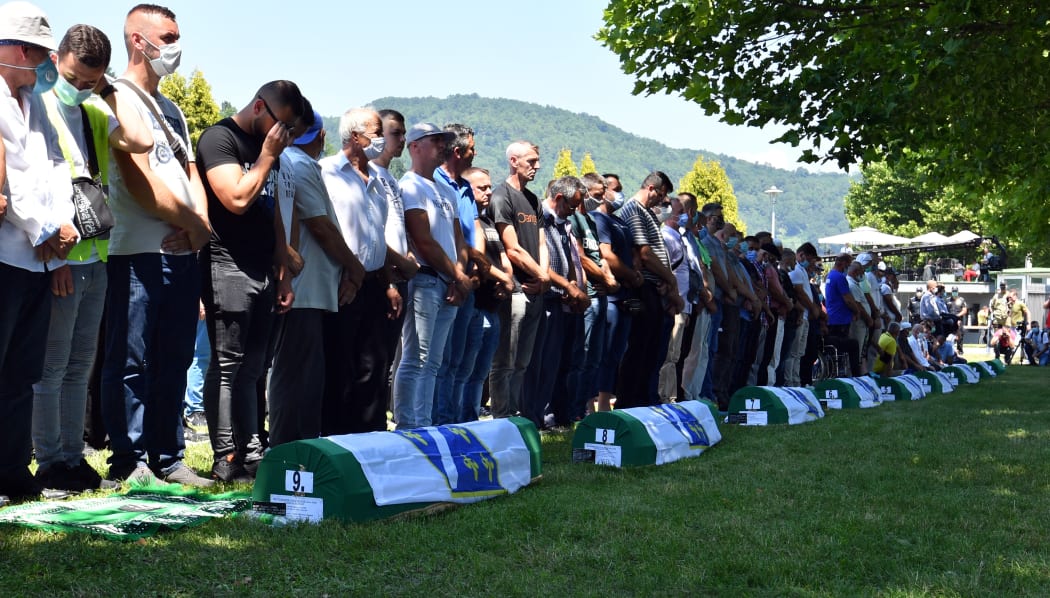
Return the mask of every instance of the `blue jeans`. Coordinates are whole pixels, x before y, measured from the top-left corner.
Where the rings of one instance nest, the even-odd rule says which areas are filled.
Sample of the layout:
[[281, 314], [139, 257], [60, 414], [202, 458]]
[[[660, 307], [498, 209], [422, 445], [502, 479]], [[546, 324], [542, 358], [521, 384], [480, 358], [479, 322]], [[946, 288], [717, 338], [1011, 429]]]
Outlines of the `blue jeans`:
[[419, 273], [409, 282], [408, 297], [405, 306], [406, 316], [402, 333], [402, 357], [395, 377], [393, 390], [394, 416], [398, 429], [412, 429], [431, 425], [435, 381], [457, 308], [446, 301], [447, 287], [441, 280], [432, 275]]
[[596, 383], [597, 391], [611, 393], [615, 391], [619, 366], [626, 349], [631, 326], [631, 315], [622, 305], [619, 301], [612, 301], [607, 303], [606, 312], [606, 344], [600, 360], [596, 376]]
[[50, 275], [44, 272], [33, 272], [0, 263], [0, 493], [5, 492], [7, 484], [23, 481], [30, 476], [28, 468], [31, 458], [31, 425], [33, 409], [33, 385], [42, 375], [51, 308], [49, 287]]
[[700, 393], [700, 397], [710, 400], [715, 400], [714, 385], [715, 360], [719, 347], [719, 337], [723, 316], [723, 304], [719, 301], [717, 304], [718, 309], [711, 315], [709, 334], [707, 346], [708, 346], [709, 355], [705, 377], [701, 386]]
[[500, 332], [500, 320], [497, 313], [479, 309], [475, 312], [480, 316], [477, 320], [481, 333], [476, 342], [477, 353], [473, 360], [469, 360], [465, 357], [464, 363], [471, 363], [471, 371], [463, 388], [463, 412], [460, 420], [466, 422], [478, 420], [480, 414], [484, 383], [489, 374], [494, 356], [499, 344]]
[[88, 264], [71, 263], [69, 267], [73, 281], [73, 293], [64, 297], [51, 295], [50, 305], [51, 312], [42, 380], [33, 385], [34, 395], [32, 434], [36, 460], [42, 470], [59, 463], [76, 466], [83, 457], [85, 420], [88, 380], [94, 363], [107, 285], [106, 264], [100, 261]]
[[195, 255], [136, 254], [111, 256], [107, 265], [109, 284], [107, 297], [106, 346], [101, 385], [101, 402], [104, 422], [111, 441], [113, 453], [109, 460], [112, 475], [121, 476], [146, 463], [163, 476], [178, 468], [185, 448], [181, 415], [188, 367], [192, 359], [200, 293], [200, 273]]
[[596, 296], [591, 298], [591, 303], [583, 315], [583, 332], [576, 335], [572, 349], [573, 360], [569, 374], [569, 388], [573, 395], [569, 410], [569, 417], [574, 420], [584, 415], [587, 401], [594, 398], [598, 391], [597, 373], [606, 349], [608, 300], [606, 296]]
[[211, 360], [211, 349], [206, 320], [198, 320], [193, 358], [187, 373], [187, 385], [184, 404], [184, 415], [188, 416], [195, 412], [200, 412], [204, 411], [203, 400], [204, 378]]
[[462, 389], [466, 378], [471, 373], [472, 363], [466, 369], [464, 365], [468, 360], [468, 354], [472, 349], [476, 356], [476, 346], [469, 349], [470, 341], [470, 330], [474, 322], [480, 317], [474, 307], [474, 294], [470, 293], [465, 301], [458, 309], [445, 345], [442, 361], [436, 380], [432, 421], [434, 425], [443, 425], [458, 423], [462, 410]]

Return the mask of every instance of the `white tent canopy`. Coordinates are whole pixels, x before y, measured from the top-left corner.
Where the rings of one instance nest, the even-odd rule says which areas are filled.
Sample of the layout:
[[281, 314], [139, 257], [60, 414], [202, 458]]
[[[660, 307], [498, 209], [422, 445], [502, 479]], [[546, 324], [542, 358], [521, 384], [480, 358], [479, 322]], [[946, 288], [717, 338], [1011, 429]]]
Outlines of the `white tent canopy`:
[[950, 238], [938, 232], [929, 232], [910, 239], [912, 240], [910, 242], [924, 244], [943, 244], [949, 242]]
[[888, 245], [903, 244], [911, 241], [907, 238], [881, 232], [872, 227], [865, 226], [856, 228], [849, 232], [831, 236], [819, 238], [817, 243], [826, 244], [845, 244], [865, 246], [884, 246]]
[[976, 239], [980, 238], [980, 236], [968, 230], [964, 230], [948, 237], [948, 242], [967, 242]]

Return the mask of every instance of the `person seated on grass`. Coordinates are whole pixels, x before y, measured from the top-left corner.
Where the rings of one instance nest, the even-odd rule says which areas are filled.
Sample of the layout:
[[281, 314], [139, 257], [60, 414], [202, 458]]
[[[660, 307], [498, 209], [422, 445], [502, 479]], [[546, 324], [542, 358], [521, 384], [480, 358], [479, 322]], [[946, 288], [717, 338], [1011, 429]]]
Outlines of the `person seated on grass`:
[[956, 327], [948, 331], [947, 334], [940, 338], [941, 342], [938, 351], [938, 356], [941, 362], [946, 365], [961, 364], [967, 363], [967, 360], [957, 353], [957, 346]]
[[887, 328], [880, 336], [878, 340], [878, 352], [873, 367], [873, 371], [878, 374], [884, 376], [889, 376], [893, 375], [893, 366], [898, 346], [897, 339], [901, 326], [899, 322], [890, 322]]
[[910, 341], [912, 334], [913, 325], [909, 322], [904, 322], [900, 324], [897, 338], [898, 348], [897, 356], [899, 360], [898, 365], [903, 374], [909, 374], [921, 371], [925, 371], [929, 369], [921, 364], [913, 351]]
[[926, 336], [926, 324], [920, 323], [912, 327], [908, 342], [913, 357], [918, 365], [921, 366], [921, 371], [937, 371], [939, 368], [930, 360], [929, 353], [929, 343]]

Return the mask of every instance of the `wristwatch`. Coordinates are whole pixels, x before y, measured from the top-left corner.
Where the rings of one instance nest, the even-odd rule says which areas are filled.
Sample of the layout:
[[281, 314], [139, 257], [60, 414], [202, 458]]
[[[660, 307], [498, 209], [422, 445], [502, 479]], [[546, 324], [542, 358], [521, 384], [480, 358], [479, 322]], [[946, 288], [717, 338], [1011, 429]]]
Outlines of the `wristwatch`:
[[106, 85], [99, 93], [100, 97], [104, 99], [116, 91], [116, 88], [111, 84]]

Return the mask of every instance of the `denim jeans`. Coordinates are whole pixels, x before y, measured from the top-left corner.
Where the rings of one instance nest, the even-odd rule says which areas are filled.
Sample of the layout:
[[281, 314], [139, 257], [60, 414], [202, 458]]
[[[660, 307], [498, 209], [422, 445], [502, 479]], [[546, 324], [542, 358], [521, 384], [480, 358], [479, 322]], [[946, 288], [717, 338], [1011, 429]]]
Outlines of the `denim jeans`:
[[95, 358], [102, 314], [105, 302], [107, 281], [105, 263], [99, 261], [87, 264], [69, 264], [69, 268], [73, 279], [73, 293], [64, 297], [52, 295], [49, 302], [51, 311], [42, 379], [33, 386], [34, 393], [32, 434], [35, 457], [41, 470], [62, 462], [75, 467], [83, 457], [85, 420], [88, 382]]
[[395, 377], [393, 391], [395, 420], [398, 429], [412, 429], [431, 425], [434, 391], [437, 374], [457, 308], [446, 301], [447, 287], [440, 279], [432, 275], [419, 273], [410, 281], [405, 309], [406, 315], [402, 335], [402, 357]]
[[477, 346], [468, 348], [471, 325], [480, 317], [474, 307], [474, 293], [470, 293], [463, 304], [459, 306], [444, 348], [442, 362], [439, 368], [436, 380], [432, 421], [434, 425], [443, 425], [458, 423], [462, 410], [462, 389], [466, 378], [471, 373], [472, 367], [463, 368], [468, 357], [467, 353], [471, 351], [476, 355]]
[[541, 295], [531, 295], [520, 292], [516, 292], [500, 306], [500, 342], [493, 360], [490, 378], [490, 397], [493, 417], [510, 417], [523, 409], [523, 392], [525, 381], [525, 374], [530, 362], [537, 337], [541, 330], [543, 306], [543, 299]]
[[45, 354], [51, 308], [49, 287], [50, 275], [43, 272], [33, 272], [0, 263], [0, 493], [4, 492], [7, 483], [25, 480], [30, 474], [28, 468], [31, 457], [31, 425], [33, 409], [33, 385], [41, 378]]
[[211, 345], [208, 333], [207, 322], [206, 320], [198, 320], [193, 359], [187, 373], [187, 385], [184, 404], [184, 415], [188, 416], [195, 412], [200, 412], [204, 411], [203, 400], [204, 378], [209, 366], [211, 358]]
[[202, 264], [204, 286], [202, 294], [212, 346], [211, 361], [205, 377], [204, 406], [212, 449], [216, 462], [234, 452], [240, 460], [251, 463], [262, 459], [262, 446], [259, 437], [259, 406], [257, 385], [265, 372], [274, 318], [275, 287], [270, 272], [247, 273], [234, 264], [212, 261], [205, 255]]
[[583, 330], [575, 336], [572, 351], [572, 360], [568, 381], [572, 401], [569, 408], [569, 417], [573, 420], [584, 415], [587, 401], [594, 398], [598, 392], [597, 373], [606, 348], [608, 299], [606, 296], [596, 296], [591, 298], [591, 303], [583, 315]]
[[110, 437], [113, 453], [109, 460], [112, 472], [129, 473], [138, 465], [147, 463], [162, 475], [168, 474], [180, 464], [184, 450], [182, 415], [187, 369], [192, 359], [200, 293], [200, 273], [195, 255], [167, 255], [157, 254], [111, 255], [107, 264], [108, 288], [106, 307], [106, 348], [101, 385], [103, 420]]
[[706, 372], [700, 388], [700, 397], [710, 400], [715, 400], [714, 384], [714, 376], [715, 370], [714, 366], [719, 346], [719, 341], [724, 311], [724, 307], [722, 302], [717, 302], [718, 309], [711, 316], [708, 339], [708, 358]]
[[620, 363], [626, 350], [632, 322], [631, 314], [622, 305], [619, 301], [609, 301], [606, 308], [606, 344], [600, 360], [596, 375], [596, 388], [598, 392], [607, 392], [611, 393], [615, 391]]
[[484, 383], [489, 374], [493, 359], [499, 343], [500, 335], [500, 319], [497, 313], [479, 309], [475, 311], [479, 316], [475, 322], [481, 333], [476, 342], [476, 354], [473, 360], [468, 360], [466, 355], [464, 363], [471, 363], [471, 371], [463, 387], [463, 409], [461, 421], [466, 422], [478, 420], [480, 414]]

